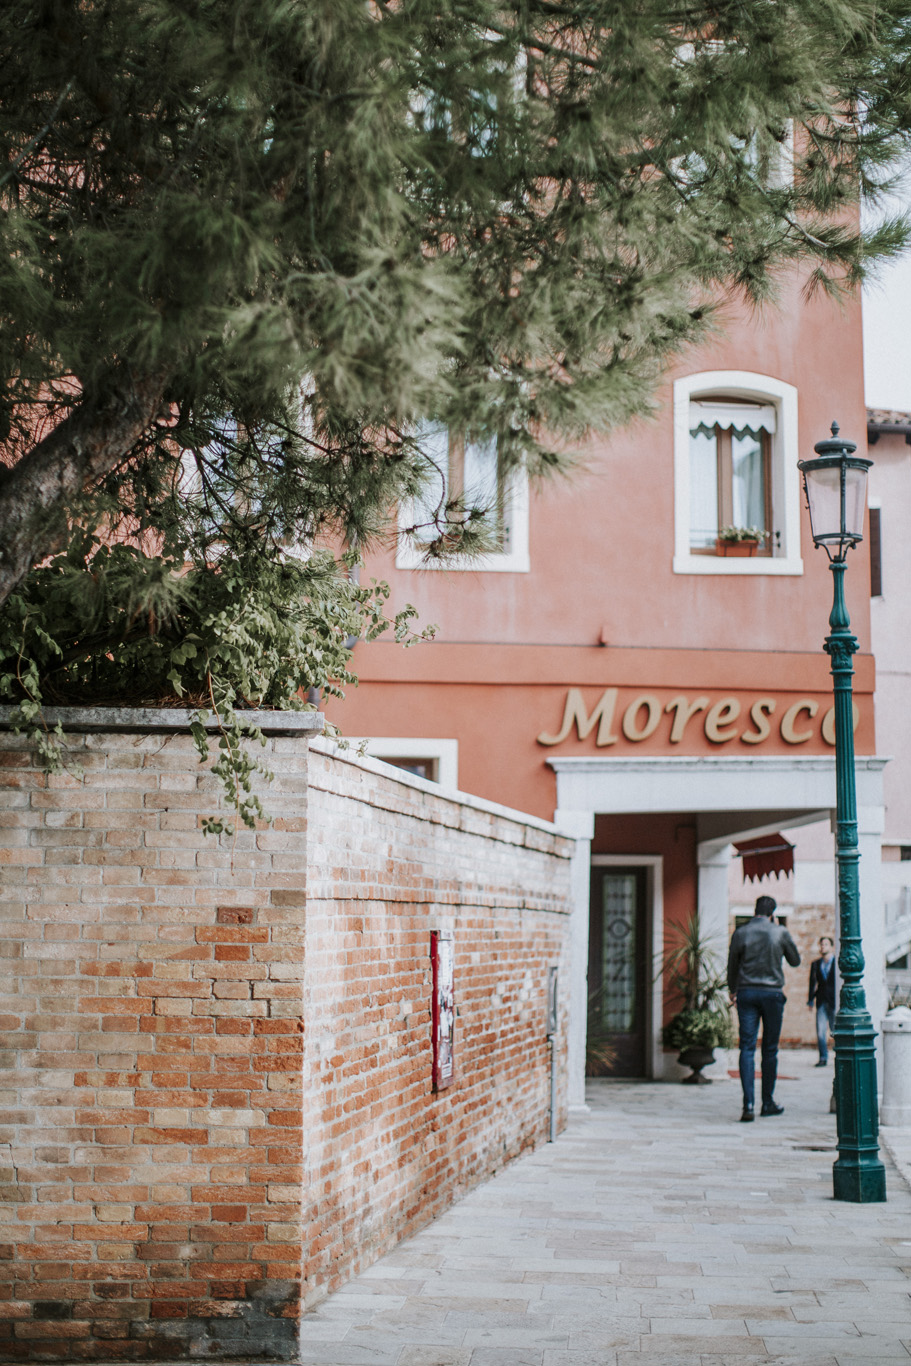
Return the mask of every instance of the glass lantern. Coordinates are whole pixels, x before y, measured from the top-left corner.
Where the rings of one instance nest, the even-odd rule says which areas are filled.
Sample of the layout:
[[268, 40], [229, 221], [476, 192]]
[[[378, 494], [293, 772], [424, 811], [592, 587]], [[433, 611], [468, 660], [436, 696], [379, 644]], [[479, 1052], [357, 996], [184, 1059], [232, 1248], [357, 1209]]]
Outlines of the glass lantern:
[[831, 560], [843, 561], [848, 549], [863, 539], [863, 526], [867, 473], [873, 462], [855, 455], [856, 445], [838, 438], [838, 423], [832, 423], [832, 438], [816, 443], [817, 459], [797, 462], [803, 476], [814, 544], [825, 549]]

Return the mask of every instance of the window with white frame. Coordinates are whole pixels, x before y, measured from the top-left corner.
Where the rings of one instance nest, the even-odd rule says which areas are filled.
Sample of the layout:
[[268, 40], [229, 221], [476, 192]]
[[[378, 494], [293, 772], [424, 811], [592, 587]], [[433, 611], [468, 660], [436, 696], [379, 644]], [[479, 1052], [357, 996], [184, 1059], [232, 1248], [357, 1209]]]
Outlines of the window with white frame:
[[458, 743], [456, 739], [409, 737], [372, 737], [358, 740], [349, 737], [349, 746], [360, 748], [371, 758], [379, 759], [415, 776], [436, 782], [442, 787], [458, 789]]
[[769, 376], [737, 371], [714, 371], [690, 375], [674, 383], [675, 504], [675, 573], [746, 574], [802, 574], [799, 539], [800, 486], [797, 465], [797, 393], [794, 387]]
[[771, 554], [771, 448], [777, 425], [776, 406], [708, 396], [690, 401], [690, 549], [692, 553], [716, 553], [719, 534], [729, 530], [757, 532], [758, 554]]
[[[435, 568], [467, 570], [527, 572], [529, 568], [528, 541], [528, 480], [523, 469], [504, 470], [495, 436], [483, 441], [473, 441], [441, 424], [425, 423], [418, 428], [416, 438], [429, 473], [421, 494], [400, 510], [397, 566], [401, 568]], [[446, 508], [458, 503], [461, 509], [475, 509], [475, 525], [487, 533], [491, 548], [479, 556], [438, 560], [425, 555], [424, 547], [439, 539], [439, 523], [451, 515]]]

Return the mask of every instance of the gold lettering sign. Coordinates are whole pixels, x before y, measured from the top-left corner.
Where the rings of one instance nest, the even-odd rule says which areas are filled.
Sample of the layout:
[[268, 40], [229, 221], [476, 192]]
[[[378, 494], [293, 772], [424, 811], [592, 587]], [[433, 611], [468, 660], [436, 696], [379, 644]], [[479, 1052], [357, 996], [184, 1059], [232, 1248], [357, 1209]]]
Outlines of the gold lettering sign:
[[795, 726], [800, 713], [806, 711], [811, 719], [815, 716], [818, 710], [818, 703], [811, 699], [801, 699], [790, 706], [782, 717], [780, 730], [782, 738], [789, 744], [799, 744], [804, 743], [813, 737], [813, 731], [805, 729], [798, 731]]
[[[665, 717], [671, 717], [666, 737], [668, 744], [677, 745], [700, 724], [706, 739], [713, 745], [724, 745], [738, 740], [746, 745], [761, 745], [770, 739], [775, 728], [784, 743], [791, 746], [802, 745], [820, 735], [825, 744], [835, 747], [834, 707], [830, 707], [818, 724], [819, 702], [811, 697], [796, 698], [779, 716], [779, 698], [762, 696], [748, 702], [741, 697], [726, 695], [714, 700], [703, 694], [691, 698], [680, 693], [663, 705], [659, 697], [651, 693], [642, 693], [633, 697], [625, 707], [620, 722], [621, 735], [631, 744], [640, 744], [656, 733]], [[618, 706], [619, 688], [611, 687], [604, 690], [589, 712], [581, 688], [570, 688], [566, 694], [561, 723], [556, 733], [543, 732], [537, 736], [537, 743], [549, 747], [561, 744], [569, 739], [574, 729], [578, 740], [585, 740], [597, 726], [595, 745], [599, 748], [615, 745], [620, 737], [613, 728]], [[861, 716], [855, 702], [853, 711], [855, 731]], [[748, 720], [744, 725], [740, 717], [748, 706]]]
[[753, 744], [758, 744], [767, 739], [771, 731], [771, 726], [768, 718], [774, 713], [777, 704], [775, 698], [759, 698], [754, 702], [750, 710], [750, 718], [756, 729], [752, 731], [745, 731], [740, 738], [744, 743]]
[[673, 710], [675, 714], [669, 737], [670, 743], [675, 744], [680, 742], [683, 738], [688, 721], [697, 713], [705, 710], [709, 702], [709, 698], [704, 696], [697, 697], [691, 704], [685, 696], [681, 695], [672, 699], [664, 709], [669, 713]]
[[580, 740], [585, 740], [597, 722], [599, 726], [595, 744], [600, 747], [616, 743], [618, 737], [610, 732], [618, 693], [618, 688], [606, 688], [590, 716], [586, 712], [585, 704], [579, 689], [573, 688], [567, 692], [562, 721], [559, 732], [554, 736], [543, 733], [537, 737], [537, 743], [546, 746], [560, 744], [567, 738], [574, 723]]
[[706, 715], [705, 726], [706, 737], [713, 743], [722, 743], [735, 738], [738, 733], [737, 728], [733, 724], [740, 715], [741, 705], [738, 699], [734, 697], [726, 697], [713, 705]]
[[[622, 724], [623, 735], [632, 742], [640, 742], [650, 736], [657, 728], [662, 718], [662, 709], [659, 699], [651, 695], [645, 694], [634, 699], [624, 713]], [[641, 728], [638, 723], [639, 713], [643, 707], [647, 710], [647, 718]]]

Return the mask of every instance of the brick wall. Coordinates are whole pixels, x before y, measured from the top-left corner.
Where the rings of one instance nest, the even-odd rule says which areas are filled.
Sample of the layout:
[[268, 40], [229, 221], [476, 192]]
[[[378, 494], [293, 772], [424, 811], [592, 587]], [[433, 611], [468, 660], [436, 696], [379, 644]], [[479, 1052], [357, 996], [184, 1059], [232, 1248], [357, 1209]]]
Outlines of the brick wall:
[[[307, 1304], [510, 1156], [545, 1136], [547, 1095], [540, 972], [564, 953], [569, 846], [542, 827], [432, 795], [420, 781], [383, 776], [376, 766], [317, 756], [316, 825], [307, 848], [307, 736], [270, 735], [264, 761], [277, 775], [267, 797], [272, 826], [218, 841], [200, 834], [200, 819], [218, 808], [217, 791], [183, 732], [80, 733], [70, 717], [71, 753], [84, 775], [46, 776], [17, 737], [0, 731], [0, 864], [5, 970], [0, 1005], [5, 1095], [0, 1130], [6, 1221], [0, 1237], [0, 1340], [5, 1360], [78, 1360], [295, 1355], [302, 1274]], [[460, 1079], [438, 1098], [429, 1089], [428, 930], [455, 927]]]
[[[546, 1139], [549, 1121], [549, 1067], [545, 1017], [548, 968], [559, 966], [562, 1008], [558, 1040], [558, 1122], [565, 1123], [570, 842], [541, 822], [526, 821], [486, 803], [446, 799], [421, 779], [397, 779], [387, 766], [332, 757], [318, 741], [310, 759], [311, 850], [306, 942], [307, 980], [304, 1069], [307, 1106], [314, 1119], [306, 1144], [310, 1226], [304, 1270], [305, 1303], [313, 1303], [514, 1156]], [[437, 1094], [431, 1088], [429, 931], [454, 931], [456, 1083]]]

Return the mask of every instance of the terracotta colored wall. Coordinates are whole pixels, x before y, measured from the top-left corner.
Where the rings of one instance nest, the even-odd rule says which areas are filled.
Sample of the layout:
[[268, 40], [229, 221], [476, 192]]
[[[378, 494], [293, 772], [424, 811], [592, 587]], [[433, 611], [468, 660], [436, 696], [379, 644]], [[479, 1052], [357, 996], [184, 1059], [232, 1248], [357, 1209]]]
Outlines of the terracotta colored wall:
[[[326, 712], [351, 735], [430, 736], [459, 739], [459, 787], [549, 820], [554, 814], [557, 782], [546, 761], [552, 756], [693, 754], [738, 755], [834, 753], [821, 735], [821, 723], [831, 704], [827, 656], [748, 653], [639, 651], [624, 654], [606, 649], [529, 652], [510, 647], [469, 650], [452, 645], [430, 645], [405, 653], [391, 645], [355, 653], [367, 676], [342, 704], [329, 705]], [[575, 725], [560, 745], [544, 746], [536, 737], [559, 735], [569, 688], [577, 688], [590, 718], [606, 688], [618, 687], [609, 745], [599, 746], [598, 724], [581, 740]], [[855, 699], [861, 716], [855, 739], [858, 754], [874, 752], [872, 659], [858, 658]], [[621, 729], [626, 708], [644, 695], [655, 698], [662, 710], [661, 722], [648, 738], [635, 743]], [[705, 727], [710, 708], [734, 696], [742, 708], [734, 724], [722, 728], [731, 738], [720, 743], [707, 740]], [[709, 705], [690, 720], [679, 743], [669, 743], [673, 714], [666, 709], [673, 698], [683, 695], [690, 701], [707, 697]], [[806, 698], [818, 705], [815, 717], [801, 711], [796, 730], [811, 737], [795, 745], [781, 739], [780, 724], [791, 704]], [[758, 699], [771, 696], [776, 702], [767, 741], [752, 745], [740, 737], [757, 732], [749, 710]], [[565, 669], [562, 681], [555, 679], [556, 669]], [[637, 723], [644, 726], [646, 711], [641, 710]]]
[[[549, 754], [601, 753], [593, 733], [582, 743], [574, 735], [549, 751], [534, 742], [539, 732], [557, 733], [568, 688], [579, 687], [590, 710], [606, 688], [620, 688], [614, 755], [631, 746], [618, 729], [623, 710], [637, 694], [650, 693], [664, 706], [676, 695], [737, 696], [742, 706], [740, 730], [747, 730], [749, 707], [761, 696], [776, 695], [778, 706], [769, 740], [749, 751], [738, 738], [726, 747], [709, 742], [697, 717], [678, 746], [669, 741], [669, 719], [632, 750], [644, 753], [833, 753], [818, 735], [819, 723], [831, 704], [831, 681], [822, 647], [832, 593], [825, 554], [813, 550], [806, 510], [801, 509], [803, 573], [796, 576], [675, 574], [672, 377], [660, 387], [654, 418], [587, 442], [573, 476], [545, 483], [531, 496], [529, 573], [397, 570], [390, 551], [372, 556], [368, 571], [389, 578], [395, 604], [414, 603], [422, 621], [439, 625], [436, 642], [407, 651], [381, 642], [357, 647], [354, 664], [362, 685], [326, 711], [350, 735], [458, 738], [460, 745], [460, 787], [549, 818], [554, 812], [555, 783], [545, 763]], [[789, 476], [797, 484], [796, 457], [809, 455], [837, 416], [845, 434], [863, 444], [865, 430], [859, 305], [803, 300], [798, 281], [782, 285], [781, 307], [748, 314], [729, 306], [722, 314], [723, 328], [710, 342], [679, 359], [676, 376], [717, 368], [771, 375], [798, 389], [799, 444]], [[859, 754], [875, 752], [869, 594], [866, 567], [858, 556], [859, 571], [848, 575], [847, 591], [853, 627], [861, 641], [854, 689], [861, 716], [855, 742]], [[776, 727], [787, 707], [805, 695], [819, 705], [811, 740], [796, 747], [783, 741]]]
[[[531, 500], [529, 574], [396, 570], [392, 553], [376, 553], [368, 568], [393, 584], [393, 603], [413, 602], [423, 621], [438, 623], [440, 641], [592, 646], [603, 639], [615, 648], [819, 651], [832, 592], [825, 554], [813, 550], [806, 510], [802, 510], [804, 575], [786, 578], [685, 575], [673, 574], [674, 496], [671, 378], [658, 389], [655, 416], [607, 436], [596, 436], [579, 451], [579, 467], [569, 479], [547, 480]], [[811, 455], [813, 443], [827, 436], [834, 417], [845, 435], [863, 447], [866, 429], [859, 299], [843, 306], [820, 298], [806, 302], [798, 280], [782, 284], [780, 307], [749, 313], [729, 306], [720, 316], [721, 330], [711, 342], [680, 357], [674, 376], [714, 369], [733, 369], [768, 375], [797, 386], [799, 413], [799, 456]], [[863, 650], [870, 650], [868, 591], [848, 577], [849, 608]]]

